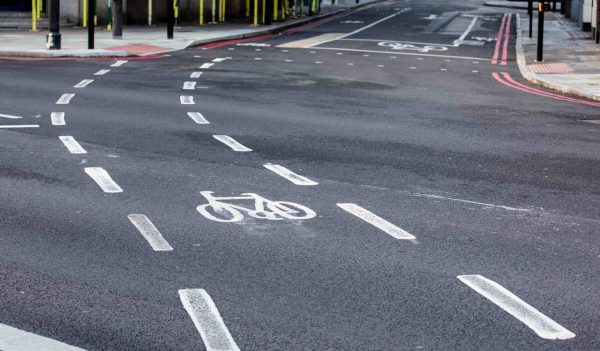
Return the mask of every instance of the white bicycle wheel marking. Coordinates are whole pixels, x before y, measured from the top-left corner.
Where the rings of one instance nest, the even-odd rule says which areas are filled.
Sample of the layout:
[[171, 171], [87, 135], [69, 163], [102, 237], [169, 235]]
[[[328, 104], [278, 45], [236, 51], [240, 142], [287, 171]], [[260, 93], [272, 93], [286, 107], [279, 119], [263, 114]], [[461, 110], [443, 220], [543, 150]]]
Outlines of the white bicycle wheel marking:
[[378, 43], [378, 46], [388, 47], [394, 50], [401, 51], [405, 50], [414, 51], [425, 53], [432, 51], [447, 51], [448, 47], [440, 45], [421, 45], [415, 44], [405, 43], [394, 41], [384, 41]]
[[[269, 200], [255, 193], [243, 193], [239, 196], [225, 197], [214, 197], [212, 191], [203, 191], [200, 193], [209, 203], [201, 205], [196, 208], [198, 212], [208, 219], [214, 221], [224, 223], [232, 223], [242, 221], [246, 215], [257, 219], [270, 220], [297, 220], [310, 219], [316, 217], [316, 213], [309, 208], [299, 204], [291, 202]], [[250, 203], [250, 207], [239, 204], [243, 202]]]

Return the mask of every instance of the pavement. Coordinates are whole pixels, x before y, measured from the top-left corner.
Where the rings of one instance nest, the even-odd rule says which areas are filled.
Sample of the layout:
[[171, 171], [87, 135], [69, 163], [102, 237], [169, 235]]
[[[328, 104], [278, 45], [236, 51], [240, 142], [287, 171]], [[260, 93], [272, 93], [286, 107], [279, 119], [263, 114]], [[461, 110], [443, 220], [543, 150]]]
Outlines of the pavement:
[[582, 31], [576, 24], [566, 19], [558, 13], [547, 12], [545, 19], [543, 62], [537, 62], [537, 18], [534, 16], [532, 38], [528, 37], [529, 20], [526, 14], [521, 11], [516, 46], [518, 63], [522, 75], [529, 81], [561, 93], [593, 100], [600, 101], [600, 46], [590, 39], [592, 33]]
[[269, 26], [260, 25], [256, 27], [250, 24], [252, 19], [231, 21], [214, 25], [208, 24], [202, 26], [186, 25], [175, 28], [174, 40], [166, 40], [166, 29], [164, 25], [152, 26], [124, 26], [122, 39], [112, 39], [112, 32], [100, 27], [95, 30], [95, 50], [87, 50], [87, 29], [79, 27], [73, 27], [61, 28], [62, 40], [62, 50], [46, 50], [45, 45], [47, 31], [31, 32], [22, 30], [0, 31], [0, 56], [44, 58], [73, 57], [116, 57], [154, 55], [184, 49], [188, 47], [224, 40], [231, 40], [271, 33], [275, 33], [289, 28], [337, 14], [346, 10], [367, 5], [382, 0], [362, 0], [359, 5], [353, 0], [341, 0], [334, 3], [324, 2], [319, 15], [292, 18], [279, 22], [275, 22]]
[[181, 50], [161, 58], [92, 60], [0, 60], [0, 305], [0, 348], [4, 351], [45, 350], [339, 350], [584, 351], [600, 349], [600, 270], [600, 152], [599, 107], [597, 102], [562, 96], [520, 78], [514, 48], [516, 16], [473, 0], [401, 0], [383, 2], [280, 34]]

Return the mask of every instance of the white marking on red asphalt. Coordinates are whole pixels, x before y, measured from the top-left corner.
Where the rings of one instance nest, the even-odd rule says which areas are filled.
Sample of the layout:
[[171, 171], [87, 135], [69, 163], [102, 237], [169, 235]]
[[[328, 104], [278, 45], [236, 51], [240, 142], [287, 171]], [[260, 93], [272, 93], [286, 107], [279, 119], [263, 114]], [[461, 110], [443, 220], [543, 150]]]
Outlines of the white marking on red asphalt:
[[110, 65], [110, 67], [119, 67], [128, 62], [127, 60], [117, 60], [116, 62]]
[[184, 95], [180, 96], [180, 100], [181, 104], [188, 105], [195, 104], [193, 96], [182, 96]]
[[19, 116], [4, 114], [0, 114], [0, 117], [10, 119], [20, 119], [23, 117]]
[[355, 204], [351, 203], [338, 203], [337, 206], [367, 222], [385, 232], [391, 236], [397, 239], [406, 240], [415, 240], [416, 237], [382, 218], [367, 210]]
[[209, 294], [203, 289], [182, 289], [178, 291], [183, 306], [195, 325], [205, 345], [207, 351], [240, 351], [223, 320], [217, 308]]
[[190, 76], [191, 79], [195, 79], [200, 78], [200, 77], [203, 73], [204, 72], [196, 71], [194, 72], [192, 72]]
[[187, 112], [188, 115], [195, 123], [200, 124], [210, 124], [210, 122], [204, 118], [204, 116], [199, 112]]
[[249, 148], [236, 141], [236, 140], [229, 136], [225, 135], [213, 135], [214, 138], [219, 141], [231, 148], [233, 151], [240, 152], [249, 152], [253, 150]]
[[554, 340], [557, 339], [561, 340], [573, 338], [575, 334], [568, 330], [533, 307], [522, 300], [499, 284], [480, 275], [461, 275], [456, 277], [465, 284], [501, 308], [533, 330], [539, 336], [544, 339]]
[[293, 183], [297, 185], [310, 186], [318, 185], [319, 183], [312, 180], [306, 177], [299, 175], [288, 169], [280, 165], [268, 163], [263, 166]]
[[65, 125], [65, 113], [63, 112], [52, 112], [51, 115], [51, 124], [54, 125]]
[[109, 193], [119, 193], [123, 192], [122, 188], [117, 184], [103, 168], [99, 167], [86, 167], [84, 172], [93, 179], [104, 192]]
[[75, 95], [76, 94], [70, 93], [66, 93], [62, 95], [56, 103], [57, 104], [69, 104], [71, 100]]
[[99, 76], [104, 75], [110, 72], [110, 70], [108, 69], [103, 69], [98, 71], [93, 75]]
[[211, 61], [213, 62], [217, 62], [215, 63], [222, 62], [228, 59], [227, 57], [223, 57], [219, 58], [216, 58]]
[[31, 124], [33, 125], [0, 125], [0, 129], [11, 129], [28, 128], [37, 128], [40, 126], [36, 124]]
[[4, 351], [30, 351], [34, 350], [55, 351], [86, 351], [83, 349], [72, 346], [49, 338], [25, 331], [0, 323], [0, 349]]
[[173, 249], [170, 245], [154, 225], [146, 215], [140, 214], [129, 214], [128, 218], [131, 222], [138, 230], [150, 245], [154, 251], [172, 251]]
[[203, 64], [198, 68], [203, 69], [207, 69], [213, 66], [215, 64], [213, 63], [205, 63]]
[[59, 136], [59, 138], [67, 148], [70, 153], [75, 154], [87, 154], [86, 150], [82, 148], [80, 144], [71, 136]]
[[87, 86], [93, 82], [95, 80], [91, 79], [85, 79], [83, 80], [74, 86], [74, 88], [83, 88]]
[[184, 81], [183, 88], [185, 90], [194, 90], [196, 85], [196, 82], [194, 81], [186, 81], [185, 83]]

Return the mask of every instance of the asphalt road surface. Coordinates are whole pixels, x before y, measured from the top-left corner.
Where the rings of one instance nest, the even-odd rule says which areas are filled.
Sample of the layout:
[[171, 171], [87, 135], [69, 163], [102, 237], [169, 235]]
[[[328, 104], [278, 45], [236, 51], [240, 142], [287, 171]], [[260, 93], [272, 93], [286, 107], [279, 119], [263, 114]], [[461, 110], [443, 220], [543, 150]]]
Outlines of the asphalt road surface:
[[0, 350], [600, 350], [600, 181], [600, 141], [600, 104], [557, 95], [524, 82], [517, 70], [514, 51], [516, 15], [484, 7], [480, 1], [407, 0], [382, 2], [273, 36], [190, 49], [162, 58], [120, 61], [0, 61]]

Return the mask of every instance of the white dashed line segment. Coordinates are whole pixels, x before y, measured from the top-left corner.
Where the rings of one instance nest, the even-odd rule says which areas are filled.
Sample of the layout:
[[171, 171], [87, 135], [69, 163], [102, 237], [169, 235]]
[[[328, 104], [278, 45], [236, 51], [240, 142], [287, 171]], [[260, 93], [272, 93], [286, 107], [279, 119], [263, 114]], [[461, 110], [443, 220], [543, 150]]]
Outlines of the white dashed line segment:
[[127, 60], [117, 60], [116, 62], [110, 65], [110, 67], [119, 67], [128, 62]]
[[501, 308], [533, 330], [539, 336], [544, 339], [548, 339], [552, 340], [557, 339], [561, 340], [574, 338], [575, 334], [565, 328], [522, 300], [499, 284], [480, 275], [461, 275], [456, 277], [465, 284]]
[[198, 68], [203, 69], [207, 69], [213, 66], [215, 64], [213, 63], [205, 63], [203, 64]]
[[20, 119], [23, 117], [19, 116], [4, 114], [0, 114], [0, 117], [10, 119]]
[[203, 72], [199, 71], [194, 71], [196, 72], [192, 72], [190, 76], [191, 79], [196, 79], [201, 77], [199, 76], [201, 76]]
[[138, 230], [150, 245], [154, 251], [172, 251], [173, 249], [170, 245], [154, 225], [146, 215], [140, 214], [129, 214], [128, 218], [131, 222]]
[[99, 76], [104, 75], [110, 72], [110, 70], [108, 69], [103, 69], [98, 71], [93, 75]]
[[83, 80], [74, 86], [74, 88], [84, 88], [90, 84], [95, 80], [91, 79], [83, 79]]
[[52, 112], [51, 115], [51, 124], [54, 125], [65, 125], [65, 113], [63, 112]]
[[40, 126], [36, 124], [32, 124], [30, 125], [0, 125], [0, 129], [11, 129], [28, 128], [37, 128]]
[[211, 61], [213, 62], [217, 62], [215, 63], [222, 62], [228, 59], [229, 58], [223, 57], [219, 58], [216, 58]]
[[280, 165], [267, 163], [263, 166], [267, 169], [277, 174], [293, 183], [297, 185], [310, 186], [318, 185], [319, 183], [312, 180], [306, 177], [299, 175], [284, 167]]
[[204, 289], [183, 289], [178, 291], [183, 306], [195, 325], [203, 340], [207, 351], [240, 351], [223, 320], [217, 308], [209, 294]]
[[195, 123], [200, 124], [209, 124], [211, 123], [207, 120], [205, 118], [200, 112], [187, 112], [188, 115]]
[[416, 237], [402, 229], [380, 217], [369, 211], [355, 204], [351, 203], [338, 203], [337, 206], [385, 232], [391, 236], [397, 239], [404, 240], [415, 240]]
[[182, 96], [184, 95], [180, 96], [180, 100], [181, 104], [186, 105], [191, 105], [195, 104], [193, 96]]
[[70, 93], [66, 93], [62, 95], [56, 103], [57, 104], [69, 104], [71, 100], [75, 95], [76, 94]]
[[229, 147], [234, 151], [239, 152], [249, 152], [253, 150], [249, 148], [236, 141], [236, 140], [229, 136], [225, 135], [213, 135], [214, 138]]
[[109, 193], [119, 193], [123, 192], [122, 188], [117, 184], [103, 168], [99, 167], [86, 167], [84, 172], [93, 179], [104, 192]]
[[71, 136], [59, 136], [59, 140], [60, 139], [71, 154], [85, 154], [87, 153], [85, 149]]
[[76, 347], [42, 336], [21, 330], [4, 324], [0, 324], [0, 349], [6, 351], [27, 351], [34, 350], [57, 351], [84, 351], [86, 350]]
[[185, 83], [184, 81], [183, 88], [185, 90], [195, 90], [196, 82], [194, 81], [186, 81]]

